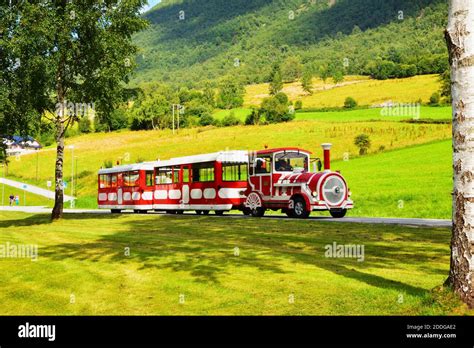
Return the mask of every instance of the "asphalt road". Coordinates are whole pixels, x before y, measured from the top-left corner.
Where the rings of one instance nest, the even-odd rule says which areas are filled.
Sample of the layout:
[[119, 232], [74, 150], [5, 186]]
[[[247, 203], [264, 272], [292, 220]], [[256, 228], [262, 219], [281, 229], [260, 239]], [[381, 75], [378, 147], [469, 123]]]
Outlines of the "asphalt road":
[[[451, 227], [452, 225], [451, 220], [431, 219], [407, 218], [375, 218], [353, 217], [349, 216], [341, 219], [337, 219], [329, 217], [319, 216], [311, 216], [307, 221], [320, 221], [329, 222], [352, 223], [379, 224], [397, 225], [416, 226], [443, 227]], [[52, 208], [24, 206], [15, 206], [11, 207], [7, 206], [0, 206], [0, 211], [15, 211], [33, 213], [51, 213]], [[88, 209], [64, 209], [65, 214], [110, 214], [110, 210]], [[261, 219], [279, 219], [283, 221], [290, 221], [293, 219], [290, 219], [284, 215], [268, 215]], [[252, 218], [240, 214], [230, 213], [223, 216], [213, 216], [216, 218]], [[181, 216], [185, 216], [196, 215], [192, 213], [188, 213]], [[154, 212], [150, 214], [161, 214]], [[133, 212], [125, 212], [125, 214], [131, 213]]]

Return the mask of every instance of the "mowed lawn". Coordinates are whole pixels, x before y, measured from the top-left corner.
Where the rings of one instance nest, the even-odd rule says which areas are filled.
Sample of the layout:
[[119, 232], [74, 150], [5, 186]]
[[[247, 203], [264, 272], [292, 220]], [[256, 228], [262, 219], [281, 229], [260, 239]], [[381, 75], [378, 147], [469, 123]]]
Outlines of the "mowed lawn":
[[443, 141], [386, 152], [373, 155], [353, 158], [353, 154], [349, 154], [346, 161], [340, 161], [333, 163], [333, 169], [341, 171], [353, 193], [352, 197], [355, 202], [355, 209], [348, 215], [355, 216], [403, 217], [452, 219], [452, 198], [451, 193], [453, 188], [452, 175], [452, 153], [451, 140]]
[[[49, 216], [0, 212], [0, 244], [39, 244], [39, 257], [37, 261], [25, 259], [0, 259], [0, 315], [11, 315], [238, 315], [406, 315], [465, 314], [469, 312], [445, 290], [433, 289], [442, 284], [448, 274], [450, 229], [444, 228], [422, 228], [376, 225], [332, 223], [308, 220], [234, 218], [209, 216], [123, 215], [119, 216], [69, 215], [62, 221], [50, 223]], [[364, 246], [364, 261], [353, 258], [327, 258], [325, 247], [334, 243]]]

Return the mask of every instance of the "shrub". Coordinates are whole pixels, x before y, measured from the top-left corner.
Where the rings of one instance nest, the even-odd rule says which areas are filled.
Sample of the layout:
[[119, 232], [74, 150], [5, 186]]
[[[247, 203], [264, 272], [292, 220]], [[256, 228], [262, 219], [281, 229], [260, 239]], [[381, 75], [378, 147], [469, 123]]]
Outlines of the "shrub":
[[104, 160], [103, 164], [103, 168], [112, 168], [113, 166], [113, 162], [110, 160]]
[[240, 120], [236, 117], [234, 112], [232, 111], [230, 114], [224, 117], [221, 122], [221, 125], [225, 127], [238, 125], [241, 124]]
[[301, 110], [303, 108], [303, 104], [301, 100], [297, 100], [295, 103], [295, 110]]
[[79, 131], [82, 133], [90, 133], [91, 131], [91, 123], [90, 119], [86, 116], [79, 120], [78, 127], [79, 125]]
[[369, 136], [365, 134], [361, 134], [357, 136], [356, 136], [354, 140], [354, 144], [359, 148], [359, 155], [363, 155], [367, 154], [367, 150], [370, 148], [371, 144], [371, 142]]
[[356, 107], [357, 105], [357, 103], [355, 99], [351, 97], [347, 97], [345, 100], [344, 105], [345, 108], [351, 109]]
[[436, 92], [432, 94], [430, 98], [429, 105], [434, 106], [438, 106], [440, 102], [440, 94], [437, 92]]
[[207, 113], [206, 113], [202, 115], [199, 120], [199, 125], [202, 126], [206, 126], [213, 125], [217, 122], [216, 121], [211, 114]]
[[258, 125], [260, 122], [260, 113], [255, 109], [253, 109], [251, 113], [247, 116], [245, 121], [245, 125]]

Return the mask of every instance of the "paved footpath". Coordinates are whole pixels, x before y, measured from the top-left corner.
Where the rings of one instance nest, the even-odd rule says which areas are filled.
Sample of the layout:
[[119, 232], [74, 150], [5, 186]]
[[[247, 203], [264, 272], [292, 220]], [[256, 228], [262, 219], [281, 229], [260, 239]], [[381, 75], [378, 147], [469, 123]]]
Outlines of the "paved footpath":
[[[4, 184], [12, 187], [24, 190], [31, 193], [51, 199], [54, 199], [55, 195], [54, 191], [52, 191], [45, 189], [32, 185], [4, 178], [0, 178], [0, 184]], [[75, 199], [73, 196], [64, 195], [64, 202], [68, 202]], [[8, 192], [6, 187], [5, 190], [5, 194], [8, 199]]]
[[[431, 219], [407, 218], [375, 218], [353, 217], [346, 217], [341, 219], [319, 216], [314, 216], [305, 221], [337, 222], [344, 223], [354, 223], [377, 224], [416, 226], [441, 227], [451, 227], [452, 223], [451, 220]], [[34, 213], [51, 213], [52, 208], [29, 206], [0, 206], [0, 211], [10, 211]], [[110, 210], [88, 209], [64, 209], [64, 214], [110, 214]], [[252, 218], [250, 217], [239, 214], [230, 213], [222, 216], [209, 215], [215, 218]], [[269, 215], [261, 219], [279, 219], [283, 221], [295, 221], [286, 217], [286, 215]], [[194, 213], [187, 213], [183, 215], [177, 215], [177, 217], [196, 216]], [[150, 214], [159, 214], [154, 212]]]

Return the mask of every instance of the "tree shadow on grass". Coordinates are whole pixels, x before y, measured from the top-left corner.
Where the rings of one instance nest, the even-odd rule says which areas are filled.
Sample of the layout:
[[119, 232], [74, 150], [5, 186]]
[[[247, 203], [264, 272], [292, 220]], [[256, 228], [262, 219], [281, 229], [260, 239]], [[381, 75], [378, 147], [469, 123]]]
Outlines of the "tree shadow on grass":
[[[232, 274], [236, 268], [254, 270], [256, 281], [266, 273], [290, 275], [293, 271], [291, 265], [296, 264], [310, 265], [349, 279], [353, 279], [378, 288], [393, 290], [421, 297], [427, 289], [373, 274], [373, 269], [384, 269], [388, 275], [392, 269], [412, 268], [416, 271], [435, 273], [441, 272], [433, 263], [443, 257], [449, 263], [449, 231], [445, 229], [424, 228], [410, 229], [397, 226], [374, 226], [359, 224], [350, 225], [331, 222], [321, 222], [264, 220], [186, 216], [168, 216], [160, 215], [145, 218], [128, 216], [119, 224], [109, 216], [93, 217], [102, 220], [104, 226], [97, 229], [117, 229], [117, 232], [105, 232], [96, 240], [86, 240], [82, 243], [66, 243], [40, 248], [40, 257], [60, 261], [70, 257], [85, 262], [113, 262], [126, 265], [131, 260], [141, 265], [139, 269], [162, 269], [187, 273], [197, 282], [219, 284], [221, 277]], [[325, 246], [334, 243], [364, 244], [366, 254], [364, 262], [346, 258], [330, 259], [324, 256]], [[404, 237], [394, 243], [387, 238], [397, 234]], [[67, 218], [71, 222], [80, 217], [75, 215]], [[130, 248], [130, 256], [125, 256], [125, 249]]]

